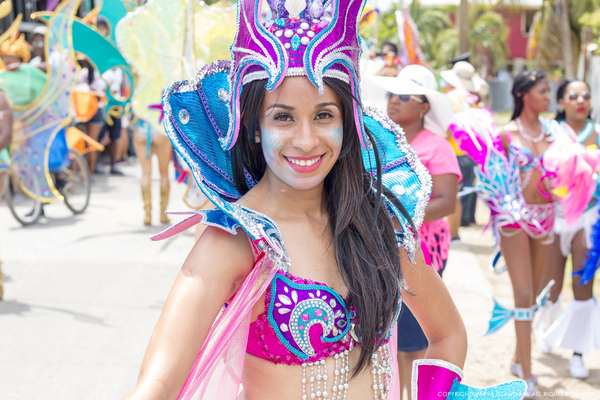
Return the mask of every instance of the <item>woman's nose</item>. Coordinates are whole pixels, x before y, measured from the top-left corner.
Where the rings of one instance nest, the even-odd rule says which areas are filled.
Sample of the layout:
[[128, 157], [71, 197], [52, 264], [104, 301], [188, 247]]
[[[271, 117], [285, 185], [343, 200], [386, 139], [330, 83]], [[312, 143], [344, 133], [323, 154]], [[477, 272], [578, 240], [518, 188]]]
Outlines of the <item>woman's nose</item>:
[[307, 153], [314, 149], [318, 145], [319, 141], [318, 133], [313, 125], [309, 122], [303, 122], [299, 124], [297, 129], [292, 140], [292, 145], [297, 148]]

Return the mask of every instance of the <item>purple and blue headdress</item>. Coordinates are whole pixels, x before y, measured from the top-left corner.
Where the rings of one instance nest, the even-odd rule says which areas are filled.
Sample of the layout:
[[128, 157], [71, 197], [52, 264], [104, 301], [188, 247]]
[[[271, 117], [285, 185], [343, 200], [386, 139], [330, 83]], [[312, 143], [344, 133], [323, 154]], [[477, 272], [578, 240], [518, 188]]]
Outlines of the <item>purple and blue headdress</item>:
[[[229, 150], [236, 142], [240, 126], [239, 98], [244, 85], [255, 80], [267, 80], [267, 90], [271, 91], [278, 87], [286, 76], [306, 76], [323, 94], [324, 88], [324, 77], [337, 78], [349, 84], [356, 99], [360, 99], [359, 76], [359, 62], [361, 51], [358, 23], [365, 3], [364, 0], [267, 0], [272, 16], [263, 23], [260, 19], [262, 0], [254, 1], [243, 1], [238, 1], [237, 30], [234, 42], [230, 48], [233, 62], [229, 78], [229, 110], [232, 117], [226, 137], [219, 139], [224, 150]], [[366, 134], [363, 130], [362, 116], [358, 104], [354, 100], [354, 115], [361, 145], [366, 148]]]
[[[233, 62], [217, 61], [204, 67], [193, 80], [172, 83], [163, 95], [164, 121], [165, 129], [175, 149], [189, 166], [193, 176], [204, 194], [231, 221], [261, 220], [260, 226], [271, 226], [263, 217], [250, 210], [243, 210], [236, 202], [241, 196], [234, 183], [230, 149], [235, 145], [240, 127], [240, 98], [244, 85], [257, 80], [266, 80], [266, 90], [273, 90], [288, 76], [306, 76], [321, 92], [325, 90], [323, 78], [334, 78], [346, 82], [353, 91], [356, 128], [361, 142], [363, 164], [367, 172], [376, 175], [375, 149], [377, 149], [382, 168], [382, 183], [402, 204], [408, 213], [408, 217], [384, 194], [383, 199], [390, 213], [397, 217], [403, 229], [397, 232], [397, 242], [413, 259], [418, 249], [418, 241], [411, 229], [420, 226], [431, 189], [431, 177], [408, 144], [401, 129], [378, 110], [368, 108], [363, 111], [359, 106], [359, 73], [360, 39], [358, 33], [358, 21], [364, 5], [364, 0], [273, 0], [269, 0], [272, 16], [263, 23], [259, 20], [263, 0], [240, 0], [238, 4], [237, 31], [231, 50]], [[222, 225], [222, 217], [218, 215], [219, 222], [210, 220], [213, 216], [199, 210], [180, 224], [183, 228], [198, 222], [202, 218], [214, 225]], [[253, 239], [262, 236], [249, 226], [242, 226]], [[165, 238], [177, 232], [178, 228], [159, 234], [156, 238]], [[257, 183], [246, 173], [246, 182], [249, 189]], [[279, 249], [276, 238], [270, 238], [272, 247]], [[370, 141], [366, 133], [367, 128], [374, 139]]]

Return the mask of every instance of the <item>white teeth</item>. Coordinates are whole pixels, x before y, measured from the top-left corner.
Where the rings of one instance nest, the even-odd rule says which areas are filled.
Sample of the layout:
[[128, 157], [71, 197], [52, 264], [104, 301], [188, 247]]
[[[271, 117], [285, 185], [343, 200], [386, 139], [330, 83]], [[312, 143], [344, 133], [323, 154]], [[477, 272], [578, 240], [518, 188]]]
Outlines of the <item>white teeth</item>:
[[301, 166], [311, 166], [313, 165], [320, 160], [321, 156], [318, 157], [312, 160], [297, 160], [292, 158], [288, 158], [289, 161], [294, 164]]

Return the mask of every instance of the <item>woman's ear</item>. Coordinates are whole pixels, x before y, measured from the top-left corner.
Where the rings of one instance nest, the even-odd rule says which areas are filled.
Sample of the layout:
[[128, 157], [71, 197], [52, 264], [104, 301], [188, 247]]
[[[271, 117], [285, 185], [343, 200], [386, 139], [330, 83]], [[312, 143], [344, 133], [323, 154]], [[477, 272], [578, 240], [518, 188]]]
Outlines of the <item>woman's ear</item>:
[[425, 103], [421, 104], [421, 114], [424, 115], [430, 110], [430, 103]]
[[565, 110], [565, 108], [564, 103], [565, 103], [563, 98], [559, 98], [557, 103], [558, 107], [561, 112]]
[[256, 127], [254, 134], [254, 139], [255, 143], [260, 143], [262, 138], [262, 135], [259, 124], [257, 124]]

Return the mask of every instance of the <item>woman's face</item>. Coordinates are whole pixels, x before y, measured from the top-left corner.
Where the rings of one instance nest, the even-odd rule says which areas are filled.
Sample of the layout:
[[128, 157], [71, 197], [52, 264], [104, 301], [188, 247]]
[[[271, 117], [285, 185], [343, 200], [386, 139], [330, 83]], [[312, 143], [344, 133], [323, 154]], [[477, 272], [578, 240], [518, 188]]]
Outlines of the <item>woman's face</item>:
[[551, 98], [550, 87], [549, 82], [547, 78], [543, 78], [528, 91], [524, 96], [523, 100], [525, 105], [530, 108], [535, 112], [539, 114], [547, 111], [550, 107]]
[[266, 92], [261, 106], [259, 119], [260, 131], [256, 133], [260, 138], [265, 159], [268, 165], [267, 175], [297, 190], [310, 190], [320, 186], [338, 158], [342, 147], [343, 137], [342, 111], [340, 102], [335, 92], [326, 85], [324, 93], [320, 95], [317, 88], [305, 77], [287, 77], [279, 87], [271, 92]]
[[584, 82], [578, 81], [573, 81], [565, 88], [565, 92], [563, 96], [558, 102], [559, 107], [563, 109], [568, 119], [576, 121], [584, 121], [588, 118], [591, 108], [591, 96], [589, 88]]
[[402, 95], [388, 94], [387, 114], [391, 120], [402, 127], [423, 119], [422, 118], [429, 108], [429, 104], [425, 102], [426, 100], [425, 96], [419, 95]]

